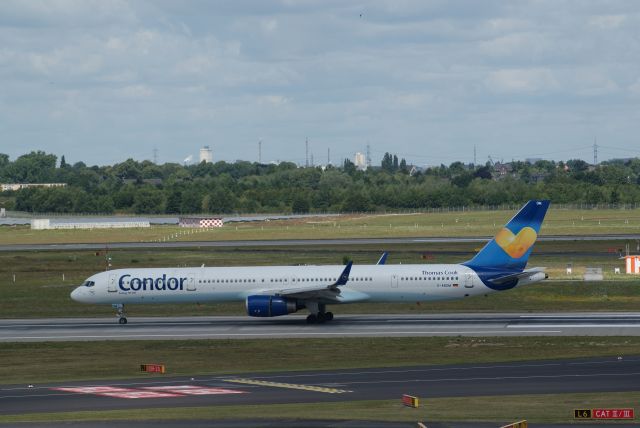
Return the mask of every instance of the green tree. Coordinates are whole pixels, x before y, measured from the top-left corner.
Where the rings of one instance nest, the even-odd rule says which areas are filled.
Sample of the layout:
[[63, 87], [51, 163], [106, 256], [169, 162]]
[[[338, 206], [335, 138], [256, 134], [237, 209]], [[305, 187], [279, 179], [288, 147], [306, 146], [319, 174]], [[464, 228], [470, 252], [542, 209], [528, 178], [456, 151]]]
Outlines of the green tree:
[[291, 209], [293, 213], [308, 213], [310, 209], [310, 203], [309, 199], [307, 195], [301, 192], [297, 192], [294, 197], [292, 201]]
[[343, 163], [343, 171], [349, 175], [352, 175], [356, 173], [356, 167], [354, 163], [350, 160], [349, 159], [345, 159]]
[[55, 174], [55, 170], [57, 161], [57, 157], [51, 154], [47, 154], [41, 151], [37, 151], [21, 156], [7, 168], [8, 174], [8, 178], [12, 181], [18, 183], [38, 183], [51, 182]]
[[347, 212], [363, 212], [371, 210], [371, 202], [369, 197], [363, 189], [358, 187], [354, 187], [348, 191], [344, 200], [343, 204], [342, 209]]
[[218, 187], [212, 191], [209, 195], [209, 204], [208, 208], [209, 212], [214, 213], [220, 214], [225, 213], [229, 213], [233, 212], [235, 205], [235, 196], [231, 192], [231, 191], [225, 188]]
[[183, 191], [180, 206], [180, 213], [197, 213], [201, 211], [202, 207], [202, 200], [203, 196], [202, 191], [196, 188], [191, 187]]
[[135, 193], [133, 207], [134, 212], [138, 214], [154, 214], [163, 213], [165, 208], [165, 201], [163, 193], [159, 190], [151, 186], [141, 186]]

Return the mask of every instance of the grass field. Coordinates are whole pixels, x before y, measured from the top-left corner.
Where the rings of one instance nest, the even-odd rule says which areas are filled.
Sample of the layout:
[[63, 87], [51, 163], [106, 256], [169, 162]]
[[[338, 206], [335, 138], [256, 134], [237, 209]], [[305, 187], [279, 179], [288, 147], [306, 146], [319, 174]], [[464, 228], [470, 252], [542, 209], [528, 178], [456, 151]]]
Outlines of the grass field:
[[640, 355], [640, 337], [493, 337], [481, 338], [459, 337], [414, 337], [410, 338], [349, 338], [210, 340], [120, 341], [25, 343], [3, 343], [0, 347], [0, 378], [3, 384], [18, 384], [91, 379], [109, 379], [140, 377], [139, 364], [146, 362], [166, 364], [168, 375], [205, 375], [254, 372], [309, 370], [467, 363], [479, 363], [604, 356], [619, 356]]
[[[583, 408], [635, 408], [640, 401], [640, 391], [602, 394], [550, 394], [440, 398], [421, 400], [421, 408], [413, 409], [402, 406], [398, 400], [383, 400], [275, 405], [223, 406], [105, 411], [33, 414], [10, 416], [0, 416], [0, 423], [21, 422], [88, 421], [147, 420], [210, 420], [231, 419], [276, 420], [285, 417], [289, 420], [301, 419], [375, 421], [401, 421], [426, 423], [440, 421], [496, 422], [496, 426], [525, 419], [530, 423], [573, 423], [573, 410]], [[638, 421], [627, 421], [634, 426]]]
[[[640, 280], [634, 276], [613, 274], [613, 268], [623, 266], [618, 254], [608, 252], [610, 248], [624, 247], [623, 241], [601, 242], [579, 242], [542, 242], [537, 245], [529, 265], [547, 267], [551, 277], [550, 281], [501, 293], [461, 301], [415, 304], [368, 304], [346, 305], [334, 309], [335, 313], [413, 313], [441, 311], [575, 311], [637, 310], [640, 305]], [[4, 318], [113, 315], [113, 310], [108, 306], [83, 305], [72, 301], [68, 296], [71, 290], [89, 276], [105, 269], [105, 253], [88, 251], [25, 251], [14, 253], [0, 253], [0, 316]], [[298, 248], [282, 247], [125, 251], [121, 250], [109, 252], [114, 268], [137, 267], [193, 266], [291, 265], [296, 264], [340, 264], [344, 255], [353, 258], [355, 263], [374, 263], [383, 249], [377, 246], [363, 246]], [[476, 249], [474, 244], [419, 244], [390, 246], [384, 249], [391, 252], [387, 263], [432, 263], [459, 262], [469, 259]], [[153, 315], [158, 316], [244, 314], [243, 303], [230, 304], [176, 305], [140, 305], [127, 307], [129, 316]], [[586, 266], [603, 267], [606, 282], [584, 282], [579, 279]], [[574, 265], [573, 276], [566, 276], [565, 269], [567, 262]]]
[[[172, 226], [156, 226], [144, 229], [86, 230], [31, 230], [28, 226], [14, 227], [0, 227], [0, 242], [7, 244], [52, 243], [89, 243], [218, 240], [270, 240], [274, 239], [395, 237], [482, 236], [491, 236], [515, 214], [516, 210], [502, 211], [467, 211], [409, 214], [392, 214], [348, 215], [290, 220], [243, 223], [228, 223], [222, 228], [203, 230], [187, 230]], [[541, 235], [640, 234], [640, 209], [624, 210], [573, 210], [555, 209], [552, 205], [543, 225]]]

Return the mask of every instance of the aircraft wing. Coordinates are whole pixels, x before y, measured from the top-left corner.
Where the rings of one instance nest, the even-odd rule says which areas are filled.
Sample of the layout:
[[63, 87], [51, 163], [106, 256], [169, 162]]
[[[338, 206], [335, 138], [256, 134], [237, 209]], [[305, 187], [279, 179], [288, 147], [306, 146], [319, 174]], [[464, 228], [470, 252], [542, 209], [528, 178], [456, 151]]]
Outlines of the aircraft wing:
[[314, 299], [315, 300], [333, 302], [339, 302], [341, 293], [339, 287], [347, 284], [350, 272], [353, 262], [350, 261], [346, 266], [336, 282], [325, 286], [320, 285], [303, 287], [292, 287], [281, 289], [269, 289], [261, 290], [261, 293], [306, 300]]
[[544, 272], [545, 268], [536, 267], [536, 268], [527, 269], [521, 272], [507, 275], [491, 279], [489, 281], [497, 285], [503, 284], [517, 279], [526, 278], [541, 272]]

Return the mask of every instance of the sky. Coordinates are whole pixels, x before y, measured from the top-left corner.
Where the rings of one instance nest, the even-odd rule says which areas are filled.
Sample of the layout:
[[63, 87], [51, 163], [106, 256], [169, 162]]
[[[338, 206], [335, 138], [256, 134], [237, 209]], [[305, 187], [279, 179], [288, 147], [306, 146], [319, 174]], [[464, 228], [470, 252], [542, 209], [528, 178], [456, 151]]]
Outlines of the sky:
[[640, 1], [490, 0], [292, 1], [240, 0], [236, 1], [4, 0], [0, 2], [0, 151], [12, 159], [36, 149], [66, 157], [66, 162], [106, 165], [130, 159], [154, 161], [154, 149], [158, 163], [182, 162], [190, 155], [197, 160], [200, 147], [210, 145], [214, 161], [259, 160], [258, 145], [262, 141], [261, 162], [279, 161], [306, 162], [305, 139], [315, 164], [335, 163], [370, 149], [373, 164], [378, 164], [387, 151], [420, 166], [474, 161], [474, 146], [477, 162], [533, 158], [564, 160], [578, 158], [593, 162], [594, 142], [598, 144], [598, 160], [640, 156]]

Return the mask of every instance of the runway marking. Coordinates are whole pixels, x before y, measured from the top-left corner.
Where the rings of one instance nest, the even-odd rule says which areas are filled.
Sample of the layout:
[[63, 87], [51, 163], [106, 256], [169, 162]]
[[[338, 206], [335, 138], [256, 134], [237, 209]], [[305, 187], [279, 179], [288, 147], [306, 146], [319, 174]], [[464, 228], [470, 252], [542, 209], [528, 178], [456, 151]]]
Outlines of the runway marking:
[[[446, 367], [440, 368], [436, 367], [432, 367], [420, 369], [376, 370], [336, 372], [324, 372], [305, 374], [287, 374], [260, 376], [255, 377], [259, 379], [295, 378], [306, 377], [315, 377], [328, 376], [337, 377], [341, 376], [366, 375], [395, 374], [400, 374], [447, 371], [474, 370], [486, 369], [509, 368], [553, 367], [562, 366], [564, 363], [543, 363], [541, 364], [513, 364], [482, 366], [456, 367]], [[618, 364], [620, 361], [608, 361], [608, 363]]]
[[519, 318], [533, 319], [542, 318], [540, 319], [549, 318], [560, 318], [571, 319], [573, 318], [582, 319], [615, 317], [624, 318], [631, 318], [635, 319], [639, 317], [637, 313], [615, 314], [610, 313], [608, 314], [601, 314], [579, 315], [564, 315], [560, 314], [556, 315], [520, 315]]
[[542, 379], [549, 378], [572, 378], [595, 377], [600, 377], [605, 376], [609, 377], [618, 376], [623, 376], [627, 377], [640, 375], [640, 372], [634, 372], [630, 373], [607, 373], [585, 374], [550, 375], [517, 376], [478, 377], [466, 378], [450, 378], [428, 379], [413, 379], [391, 380], [369, 381], [363, 381], [343, 382], [348, 385], [357, 384], [373, 384], [396, 383], [404, 383], [423, 382], [428, 383], [443, 382], [466, 381], [508, 380]]
[[617, 328], [636, 328], [640, 327], [640, 322], [632, 324], [618, 324], [614, 323], [604, 324], [541, 324], [529, 326], [523, 325], [508, 325], [507, 328], [568, 328]]
[[102, 396], [110, 397], [131, 399], [148, 398], [163, 398], [178, 397], [182, 395], [166, 392], [162, 392], [138, 390], [134, 389], [105, 386], [97, 386], [93, 387], [69, 387], [51, 388], [54, 390]]
[[175, 386], [166, 386], [144, 387], [141, 389], [157, 391], [165, 391], [170, 393], [188, 395], [210, 395], [233, 394], [239, 394], [248, 393], [245, 391], [235, 390], [223, 388], [218, 388], [204, 387], [189, 385], [179, 385]]
[[224, 379], [226, 382], [237, 383], [261, 386], [275, 387], [293, 389], [303, 390], [327, 393], [334, 394], [353, 392], [351, 391], [334, 388], [322, 387], [310, 385], [297, 384], [274, 382], [268, 381], [264, 381], [252, 379], [235, 378], [233, 379]]
[[137, 389], [108, 386], [63, 387], [49, 388], [53, 390], [76, 393], [128, 399], [153, 398], [169, 398], [182, 397], [192, 395], [210, 395], [233, 394], [239, 394], [248, 393], [244, 391], [222, 388], [212, 388], [188, 385], [175, 385], [173, 386], [163, 386], [145, 387]]

